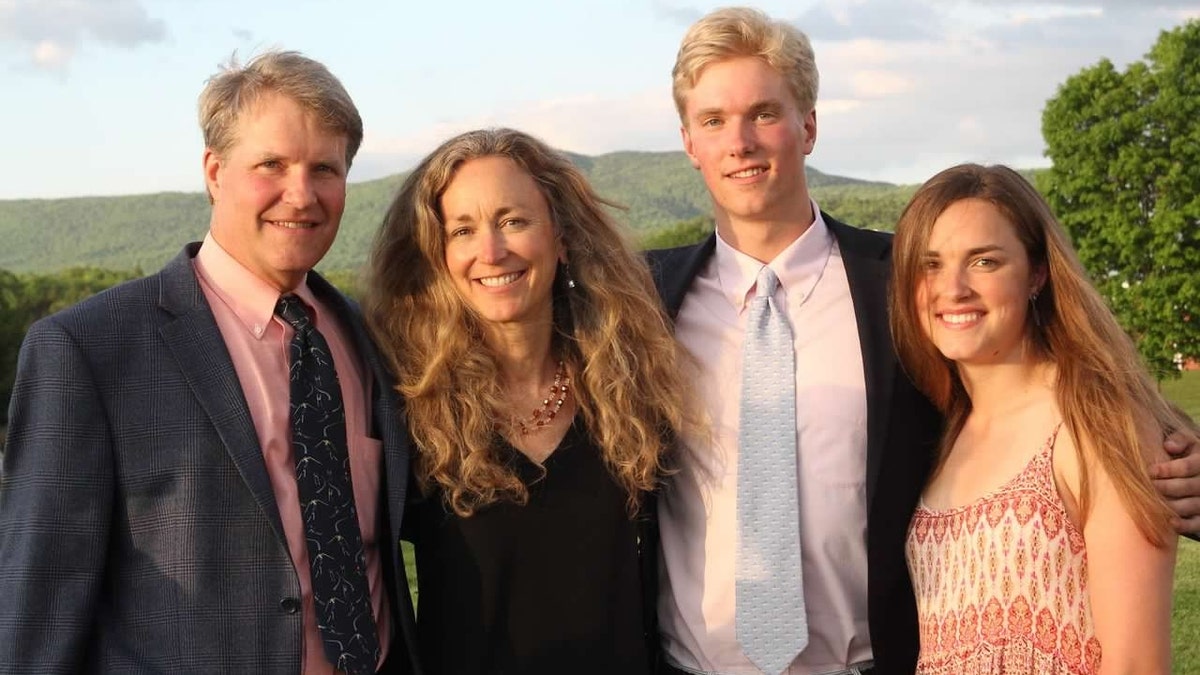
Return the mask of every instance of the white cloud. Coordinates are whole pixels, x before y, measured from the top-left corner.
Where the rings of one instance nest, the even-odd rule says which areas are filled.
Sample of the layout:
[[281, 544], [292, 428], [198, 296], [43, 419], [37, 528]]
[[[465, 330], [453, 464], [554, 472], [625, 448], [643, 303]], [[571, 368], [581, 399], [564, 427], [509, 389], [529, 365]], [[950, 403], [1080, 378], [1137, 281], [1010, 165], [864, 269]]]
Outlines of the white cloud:
[[1059, 80], [1086, 63], [1086, 58], [1051, 48], [1006, 51], [980, 41], [953, 38], [940, 41], [897, 43], [862, 42], [833, 44], [817, 53], [828, 97], [818, 101], [819, 139], [811, 163], [824, 172], [895, 182], [919, 182], [946, 166], [964, 161], [1006, 162], [1022, 168], [1041, 155], [1040, 110]]
[[855, 99], [820, 99], [817, 104], [817, 109], [820, 120], [826, 115], [835, 115], [850, 112], [862, 106], [863, 102]]
[[[818, 101], [819, 139], [810, 162], [825, 172], [895, 182], [919, 182], [946, 166], [965, 161], [1008, 164], [1018, 167], [1046, 166], [1041, 128], [1041, 109], [1068, 77], [1106, 57], [1119, 66], [1141, 57], [1175, 18], [1161, 3], [1084, 2], [1018, 3], [966, 0], [951, 7], [931, 1], [901, 0], [896, 4], [874, 0], [867, 6], [855, 6], [845, 13], [851, 22], [829, 31], [801, 25], [814, 40], [823, 91]], [[881, 20], [909, 12], [921, 15], [922, 7], [936, 12], [935, 31], [898, 40], [877, 27]], [[1191, 10], [1172, 10], [1179, 14], [1200, 10], [1200, 2], [1190, 2]]]
[[0, 42], [16, 43], [22, 50], [30, 66], [42, 70], [63, 72], [81, 45], [88, 41], [124, 48], [133, 48], [146, 43], [160, 42], [167, 36], [164, 22], [150, 17], [140, 0], [0, 0]]
[[924, 0], [890, 0], [883, 2], [868, 0], [849, 2], [842, 0], [822, 0], [810, 8], [793, 24], [814, 40], [878, 39], [901, 42], [927, 39], [939, 33], [943, 19], [930, 3]]
[[[900, 183], [919, 183], [943, 168], [961, 162], [1003, 163], [1022, 168], [1046, 165], [1041, 128], [1041, 109], [1066, 78], [1106, 56], [1118, 64], [1142, 57], [1169, 19], [1161, 10], [1144, 14], [1131, 9], [1134, 3], [989, 3], [985, 0], [966, 0], [952, 9], [934, 0], [868, 0], [853, 3], [821, 2], [795, 23], [813, 39], [823, 88], [817, 103], [819, 134], [811, 165], [825, 172]], [[665, 86], [622, 97], [585, 94], [536, 102], [527, 101], [448, 119], [409, 135], [383, 139], [363, 149], [380, 168], [363, 170], [375, 176], [404, 170], [450, 135], [482, 126], [508, 125], [533, 133], [558, 148], [591, 155], [618, 150], [680, 150], [677, 121]], [[690, 9], [671, 10], [658, 1], [655, 6], [659, 15], [685, 24], [702, 14]], [[906, 30], [915, 21], [925, 24], [925, 30]]]
[[[901, 0], [896, 4], [874, 0], [849, 5], [822, 4], [807, 17], [823, 18], [825, 25], [845, 20], [837, 36], [802, 21], [795, 22], [813, 38], [823, 87], [818, 102], [819, 138], [811, 163], [822, 171], [857, 177], [907, 183], [920, 182], [944, 167], [964, 161], [1008, 164], [1021, 168], [1045, 165], [1040, 111], [1064, 79], [1106, 56], [1119, 63], [1140, 57], [1150, 47], [1163, 23], [1163, 16], [1141, 18], [1130, 13], [1098, 14], [1079, 7], [1057, 12], [1028, 9], [1025, 22], [1015, 21], [1013, 12], [988, 12], [983, 16], [951, 16], [949, 11], [937, 10], [936, 31], [896, 38], [882, 27], [891, 16], [925, 17], [937, 3]], [[448, 119], [408, 136], [397, 136], [364, 146], [364, 155], [388, 159], [367, 173], [382, 175], [405, 169], [450, 135], [482, 126], [511, 126], [533, 133], [558, 148], [591, 155], [620, 150], [679, 150], [678, 124], [666, 86], [622, 97], [585, 94], [536, 102], [527, 101]], [[855, 23], [875, 14], [870, 28]], [[678, 21], [691, 10], [678, 10]]]
[[[376, 166], [380, 158], [392, 157], [397, 162], [410, 162], [428, 153], [450, 136], [477, 128], [500, 126], [515, 128], [534, 135], [556, 148], [581, 154], [594, 155], [634, 148], [642, 150], [676, 150], [681, 148], [678, 132], [679, 123], [668, 89], [653, 89], [618, 98], [586, 94], [534, 102], [524, 102], [490, 110], [474, 116], [444, 119], [413, 134], [364, 141], [363, 153], [372, 157], [369, 164]], [[408, 167], [399, 164], [378, 174], [364, 166], [361, 177], [365, 178], [397, 172]]]
[[959, 119], [956, 127], [958, 132], [964, 136], [979, 139], [986, 133], [986, 128], [976, 115], [967, 115]]
[[822, 66], [826, 61], [846, 59], [866, 67], [886, 65], [894, 61], [895, 51], [888, 43], [881, 40], [867, 39], [857, 39], [833, 42], [827, 47], [822, 46], [824, 38], [817, 38], [818, 45], [815, 49], [818, 66]]
[[1100, 18], [1104, 17], [1104, 10], [1099, 7], [1085, 7], [1077, 9], [1058, 6], [1047, 6], [1049, 7], [1017, 9], [1011, 14], [1011, 23], [1019, 25], [1049, 21], [1065, 18], [1082, 16], [1083, 17]]
[[1142, 10], [1168, 8], [1192, 7], [1196, 6], [1196, 0], [1174, 0], [1170, 1], [1154, 0], [1071, 0], [1035, 1], [1027, 0], [1023, 1], [1005, 0], [960, 0], [965, 4], [971, 5], [1015, 7], [1068, 8], [1079, 6], [1089, 9], [1135, 9]]
[[679, 8], [669, 6], [661, 0], [653, 0], [652, 4], [653, 14], [658, 18], [683, 27], [689, 26], [703, 16], [704, 12], [698, 9], [691, 7], [685, 7]]
[[851, 77], [853, 91], [857, 96], [865, 98], [884, 98], [906, 93], [912, 90], [914, 85], [911, 78], [898, 73], [882, 70], [860, 70], [853, 73]]
[[62, 44], [53, 40], [47, 39], [40, 42], [32, 47], [31, 60], [37, 68], [45, 70], [56, 71], [64, 69], [72, 56], [74, 51], [72, 46]]

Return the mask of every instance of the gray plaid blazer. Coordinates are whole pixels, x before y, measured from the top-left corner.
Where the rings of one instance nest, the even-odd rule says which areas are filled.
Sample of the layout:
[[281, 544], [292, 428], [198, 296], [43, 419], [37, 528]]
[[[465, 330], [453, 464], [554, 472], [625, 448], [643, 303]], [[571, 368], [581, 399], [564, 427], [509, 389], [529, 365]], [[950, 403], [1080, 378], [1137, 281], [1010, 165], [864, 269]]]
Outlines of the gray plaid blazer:
[[[0, 476], [0, 673], [118, 672], [123, 673], [300, 673], [302, 622], [297, 600], [300, 589], [251, 417], [226, 347], [190, 263], [200, 245], [191, 244], [158, 274], [115, 287], [33, 325], [22, 346]], [[397, 544], [408, 479], [409, 448], [399, 405], [384, 367], [352, 303], [314, 273], [309, 287], [339, 315], [375, 378], [372, 433], [384, 443], [382, 532]], [[395, 630], [386, 670], [399, 673], [417, 672], [413, 614], [399, 547], [380, 542]]]

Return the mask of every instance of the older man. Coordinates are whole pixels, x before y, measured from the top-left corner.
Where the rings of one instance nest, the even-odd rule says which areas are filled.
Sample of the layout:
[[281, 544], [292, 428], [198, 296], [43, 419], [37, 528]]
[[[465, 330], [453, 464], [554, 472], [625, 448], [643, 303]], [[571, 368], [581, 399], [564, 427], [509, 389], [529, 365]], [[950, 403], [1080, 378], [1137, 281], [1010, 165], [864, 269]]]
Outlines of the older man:
[[212, 204], [209, 232], [154, 275], [112, 289], [33, 325], [22, 348], [12, 402], [0, 497], [0, 672], [190, 672], [319, 673], [413, 672], [412, 611], [397, 543], [408, 475], [408, 449], [386, 374], [352, 304], [311, 269], [332, 245], [343, 214], [347, 171], [362, 139], [362, 120], [343, 86], [323, 65], [293, 52], [270, 52], [213, 76], [200, 96], [204, 176]]

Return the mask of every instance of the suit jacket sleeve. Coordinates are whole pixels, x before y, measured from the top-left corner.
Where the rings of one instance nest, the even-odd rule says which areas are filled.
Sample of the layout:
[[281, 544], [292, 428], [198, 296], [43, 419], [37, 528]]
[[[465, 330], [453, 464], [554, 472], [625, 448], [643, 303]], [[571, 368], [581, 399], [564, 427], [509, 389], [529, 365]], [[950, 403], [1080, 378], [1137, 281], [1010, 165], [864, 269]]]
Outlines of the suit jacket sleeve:
[[103, 579], [113, 500], [114, 471], [107, 416], [84, 352], [74, 338], [51, 318], [33, 325], [22, 346], [10, 409], [10, 427], [0, 469], [0, 620], [0, 672], [67, 672], [80, 669]]

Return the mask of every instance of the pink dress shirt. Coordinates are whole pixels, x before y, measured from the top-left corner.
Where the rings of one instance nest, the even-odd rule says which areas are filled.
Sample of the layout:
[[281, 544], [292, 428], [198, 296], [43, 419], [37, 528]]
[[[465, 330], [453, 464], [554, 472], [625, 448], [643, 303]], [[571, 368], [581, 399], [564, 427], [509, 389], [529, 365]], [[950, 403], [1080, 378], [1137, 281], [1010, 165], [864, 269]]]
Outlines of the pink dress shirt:
[[[233, 259], [209, 234], [194, 261], [196, 274], [231, 357], [252, 418], [278, 506], [291, 557], [299, 579], [304, 625], [302, 671], [306, 675], [332, 675], [335, 671], [325, 655], [315, 619], [308, 554], [298, 498], [289, 409], [288, 347], [294, 330], [273, 312], [280, 293]], [[369, 437], [371, 380], [363, 376], [364, 368], [349, 339], [331, 314], [303, 283], [293, 291], [315, 312], [314, 323], [331, 347], [345, 404], [347, 437], [356, 507], [363, 540], [371, 598], [381, 646], [381, 662], [387, 651], [390, 628], [378, 548], [377, 526], [382, 454], [382, 442]]]
[[[809, 643], [786, 671], [791, 675], [813, 675], [839, 670], [871, 658], [867, 610], [866, 494], [866, 389], [858, 332], [844, 264], [838, 247], [814, 203], [815, 223], [768, 264], [781, 281], [775, 297], [781, 299], [793, 330], [796, 359], [798, 481], [804, 593], [809, 627]], [[692, 672], [732, 674], [759, 672], [743, 653], [735, 635], [735, 562], [737, 539], [737, 445], [743, 337], [747, 307], [762, 263], [736, 250], [718, 237], [715, 254], [695, 279], [683, 303], [676, 324], [677, 338], [699, 361], [696, 387], [712, 425], [709, 437], [686, 437], [683, 466], [664, 492], [659, 509], [664, 569], [658, 608], [668, 661]]]

